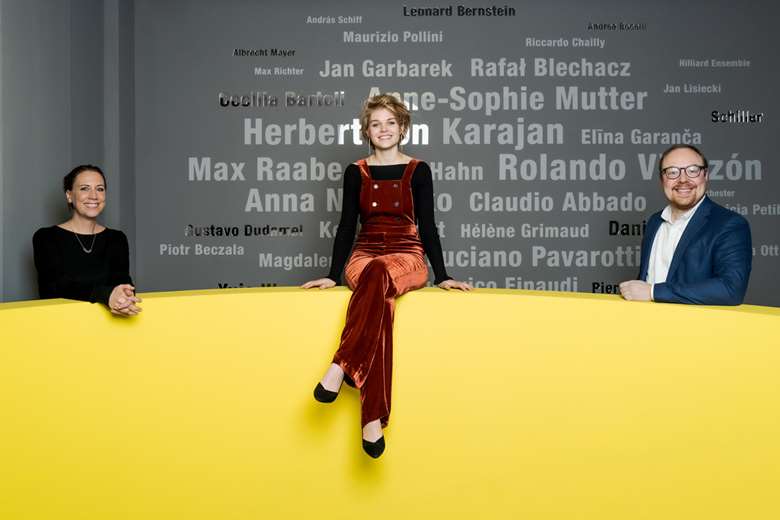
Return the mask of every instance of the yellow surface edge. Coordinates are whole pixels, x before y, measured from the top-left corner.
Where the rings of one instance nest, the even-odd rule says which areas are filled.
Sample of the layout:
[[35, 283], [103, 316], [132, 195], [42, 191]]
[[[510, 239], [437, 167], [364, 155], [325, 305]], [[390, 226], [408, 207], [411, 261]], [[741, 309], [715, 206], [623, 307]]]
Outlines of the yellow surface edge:
[[144, 313], [133, 319], [114, 318], [103, 306], [59, 300], [0, 304], [0, 426], [0, 518], [310, 518], [403, 517], [587, 519], [779, 518], [780, 409], [780, 309], [754, 306], [720, 307], [628, 303], [615, 296], [483, 289], [467, 294], [427, 289], [400, 298], [396, 313], [393, 403], [385, 455], [375, 462], [360, 451], [359, 394], [346, 386], [332, 405], [317, 404], [310, 395], [337, 345], [349, 290], [307, 291], [286, 287], [142, 294]]

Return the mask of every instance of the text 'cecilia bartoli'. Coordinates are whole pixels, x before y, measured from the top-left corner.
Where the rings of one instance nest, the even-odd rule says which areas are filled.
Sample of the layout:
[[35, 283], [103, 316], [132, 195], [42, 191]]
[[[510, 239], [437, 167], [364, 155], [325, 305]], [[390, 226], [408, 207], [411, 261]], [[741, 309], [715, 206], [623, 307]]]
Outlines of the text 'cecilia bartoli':
[[230, 93], [220, 92], [218, 96], [219, 106], [223, 108], [237, 107], [270, 108], [281, 107], [285, 108], [300, 107], [345, 107], [345, 91], [335, 91], [331, 94], [318, 91], [313, 94], [304, 94], [292, 91], [287, 91], [281, 96], [262, 91], [243, 93]]

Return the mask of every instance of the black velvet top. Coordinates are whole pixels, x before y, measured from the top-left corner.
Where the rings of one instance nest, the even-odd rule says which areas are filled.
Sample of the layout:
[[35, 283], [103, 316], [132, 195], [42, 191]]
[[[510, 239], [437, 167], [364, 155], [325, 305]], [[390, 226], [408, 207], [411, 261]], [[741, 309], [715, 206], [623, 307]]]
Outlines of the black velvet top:
[[[415, 213], [421, 242], [433, 269], [435, 277], [434, 283], [438, 284], [450, 278], [447, 274], [443, 259], [442, 249], [434, 217], [434, 205], [432, 175], [429, 165], [424, 162], [420, 162], [413, 173], [411, 182]], [[326, 276], [340, 284], [343, 269], [352, 249], [360, 210], [360, 194], [362, 182], [359, 166], [350, 163], [344, 174], [341, 218], [335, 238], [330, 273]], [[381, 166], [369, 166], [372, 177], [377, 180], [401, 180], [406, 164]]]
[[[115, 286], [122, 284], [133, 284], [129, 272], [129, 249], [126, 235], [120, 231], [107, 228], [95, 235], [91, 253], [84, 252], [74, 233], [56, 226], [39, 229], [33, 236], [34, 260], [38, 275], [39, 294], [41, 298], [64, 298], [108, 304], [109, 297]], [[78, 234], [78, 238], [87, 249], [92, 245], [93, 235], [84, 235]]]

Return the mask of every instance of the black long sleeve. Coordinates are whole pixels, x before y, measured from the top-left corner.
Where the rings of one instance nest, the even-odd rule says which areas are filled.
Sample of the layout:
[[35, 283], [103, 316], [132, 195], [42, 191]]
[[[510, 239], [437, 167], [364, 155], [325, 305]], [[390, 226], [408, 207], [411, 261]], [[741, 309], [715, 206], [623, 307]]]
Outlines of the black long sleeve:
[[342, 207], [341, 216], [334, 242], [330, 271], [327, 277], [339, 284], [341, 283], [341, 274], [352, 249], [360, 210], [361, 176], [358, 165], [351, 164], [346, 168], [343, 178]]
[[[433, 269], [435, 278], [434, 283], [437, 284], [451, 278], [447, 275], [439, 236], [435, 221], [432, 175], [429, 165], [421, 161], [414, 171], [411, 184], [417, 222], [421, 242]], [[340, 284], [342, 271], [351, 251], [355, 236], [360, 208], [361, 175], [358, 167], [352, 163], [345, 169], [343, 185], [342, 212], [334, 243], [330, 273], [326, 276]], [[399, 180], [402, 176], [406, 165], [390, 165], [388, 166], [371, 166], [372, 177], [378, 180]]]
[[[38, 275], [39, 293], [41, 298], [65, 298], [107, 304], [111, 293], [116, 286], [124, 283], [132, 284], [129, 272], [129, 250], [127, 238], [121, 231], [106, 229], [96, 235], [91, 253], [85, 253], [73, 233], [56, 226], [41, 228], [33, 235], [34, 260]], [[79, 235], [82, 244], [88, 248], [92, 244], [92, 235]]]
[[439, 235], [435, 220], [434, 205], [434, 197], [432, 175], [429, 165], [422, 161], [417, 167], [412, 178], [412, 190], [415, 207], [415, 216], [417, 220], [420, 238], [427, 257], [430, 262], [434, 272], [434, 285], [451, 278], [447, 273], [443, 258], [443, 254]]

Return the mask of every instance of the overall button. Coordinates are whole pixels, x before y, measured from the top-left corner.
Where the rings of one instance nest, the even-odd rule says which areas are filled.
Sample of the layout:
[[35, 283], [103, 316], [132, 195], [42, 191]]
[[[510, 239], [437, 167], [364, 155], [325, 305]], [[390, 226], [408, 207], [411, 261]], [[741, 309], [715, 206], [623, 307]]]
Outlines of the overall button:
[[393, 186], [393, 188], [398, 188], [398, 184], [396, 183], [394, 183]]
[[373, 187], [374, 189], [378, 189], [379, 188], [378, 184], [374, 184]]
[[372, 207], [377, 207], [378, 205], [378, 203], [376, 202], [372, 202]]
[[398, 207], [400, 206], [400, 202], [396, 201], [395, 203], [394, 201], [394, 207]]

